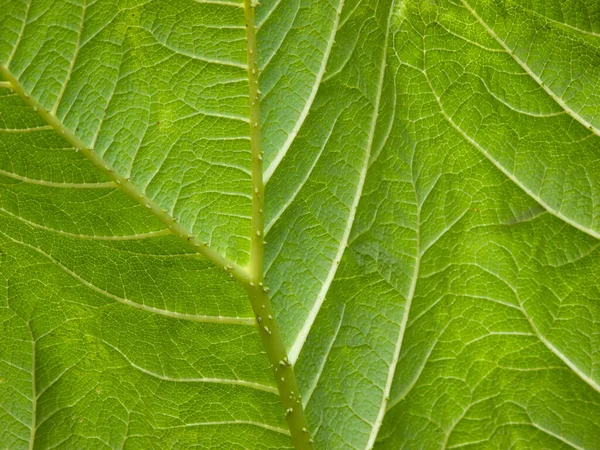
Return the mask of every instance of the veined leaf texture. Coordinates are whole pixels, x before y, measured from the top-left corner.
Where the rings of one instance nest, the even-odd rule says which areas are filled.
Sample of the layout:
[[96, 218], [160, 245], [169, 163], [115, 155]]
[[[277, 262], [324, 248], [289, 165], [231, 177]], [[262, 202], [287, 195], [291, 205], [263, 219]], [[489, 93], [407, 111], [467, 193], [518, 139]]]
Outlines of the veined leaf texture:
[[0, 1], [0, 449], [381, 449], [600, 449], [600, 2], [596, 0], [262, 0], [8, 0]]

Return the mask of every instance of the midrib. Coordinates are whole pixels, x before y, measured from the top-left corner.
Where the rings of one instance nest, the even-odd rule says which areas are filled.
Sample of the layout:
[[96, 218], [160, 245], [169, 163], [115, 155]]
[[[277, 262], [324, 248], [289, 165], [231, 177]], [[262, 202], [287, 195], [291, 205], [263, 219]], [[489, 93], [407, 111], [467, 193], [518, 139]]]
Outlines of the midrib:
[[263, 171], [263, 154], [261, 146], [261, 130], [259, 73], [255, 19], [255, 8], [259, 2], [255, 0], [244, 0], [244, 11], [247, 45], [247, 66], [249, 95], [250, 130], [252, 194], [251, 246], [249, 269], [250, 280], [244, 285], [258, 324], [257, 330], [266, 352], [267, 357], [273, 369], [280, 399], [284, 409], [292, 443], [297, 450], [311, 450], [313, 441], [308, 431], [308, 425], [302, 404], [293, 366], [289, 361], [283, 341], [268, 294], [269, 290], [264, 285], [264, 194]]

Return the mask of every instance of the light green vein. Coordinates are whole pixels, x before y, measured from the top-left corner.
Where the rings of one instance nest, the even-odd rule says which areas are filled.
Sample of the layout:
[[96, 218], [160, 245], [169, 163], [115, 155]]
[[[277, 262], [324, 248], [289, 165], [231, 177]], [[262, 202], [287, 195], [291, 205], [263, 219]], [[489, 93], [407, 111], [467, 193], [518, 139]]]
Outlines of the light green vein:
[[132, 361], [119, 349], [106, 341], [102, 341], [103, 343], [111, 348], [121, 355], [127, 362], [133, 368], [152, 377], [165, 381], [180, 383], [204, 383], [221, 384], [234, 385], [246, 387], [276, 394], [279, 392], [276, 387], [239, 379], [229, 379], [209, 377], [200, 377], [178, 378], [156, 373], [142, 367]]
[[51, 256], [37, 247], [13, 238], [5, 233], [0, 232], [5, 237], [16, 244], [21, 245], [32, 250], [41, 255], [83, 285], [98, 293], [119, 303], [138, 309], [155, 314], [181, 320], [204, 323], [212, 323], [234, 325], [255, 326], [256, 322], [254, 318], [217, 316], [200, 315], [181, 313], [162, 309], [138, 303], [128, 299], [120, 297], [98, 287], [86, 280]]
[[44, 231], [69, 237], [77, 239], [86, 240], [111, 241], [141, 240], [156, 237], [170, 235], [171, 231], [167, 229], [131, 235], [91, 235], [72, 233], [38, 224], [16, 215], [0, 207], [0, 213], [5, 214], [34, 228]]
[[14, 179], [30, 184], [34, 184], [48, 187], [80, 189], [92, 189], [115, 188], [118, 186], [112, 181], [107, 182], [85, 183], [57, 182], [31, 178], [27, 177], [0, 169], [0, 175], [2, 175]]
[[289, 436], [290, 436], [289, 430], [267, 424], [261, 422], [246, 420], [231, 420], [229, 421], [224, 421], [202, 422], [186, 424], [178, 426], [159, 428], [158, 429], [188, 428], [190, 427], [205, 426], [237, 425], [248, 425], [255, 426]]

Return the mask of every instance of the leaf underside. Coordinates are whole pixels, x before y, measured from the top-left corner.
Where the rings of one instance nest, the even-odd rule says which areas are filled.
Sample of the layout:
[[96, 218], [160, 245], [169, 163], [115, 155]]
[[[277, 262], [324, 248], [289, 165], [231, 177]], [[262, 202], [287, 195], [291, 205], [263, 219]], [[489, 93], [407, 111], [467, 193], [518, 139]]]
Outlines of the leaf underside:
[[[561, 448], [600, 449], [600, 54], [600, 3], [596, 0], [330, 0], [268, 0], [257, 9], [265, 195], [265, 275], [281, 333], [298, 380], [310, 432], [317, 449]], [[12, 449], [292, 448], [285, 414], [244, 286], [170, 230], [164, 216], [236, 267], [248, 266], [252, 228], [252, 184], [246, 36], [243, 4], [228, 0], [0, 0], [0, 447]], [[105, 168], [74, 147], [71, 136], [93, 150]], [[134, 198], [111, 174], [124, 178], [145, 199]]]

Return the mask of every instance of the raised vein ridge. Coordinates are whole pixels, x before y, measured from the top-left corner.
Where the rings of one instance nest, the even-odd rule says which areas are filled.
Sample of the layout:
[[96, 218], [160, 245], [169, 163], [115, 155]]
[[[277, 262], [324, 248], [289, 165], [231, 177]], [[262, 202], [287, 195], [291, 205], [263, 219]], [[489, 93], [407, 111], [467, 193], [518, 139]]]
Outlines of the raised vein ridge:
[[335, 37], [339, 28], [339, 22], [344, 3], [344, 0], [340, 0], [336, 13], [336, 15], [327, 47], [320, 67], [309, 96], [301, 113], [294, 126], [283, 145], [279, 150], [275, 158], [267, 168], [264, 174], [264, 182], [266, 185], [287, 153], [308, 115], [326, 71], [327, 64], [335, 41]]
[[258, 325], [258, 331], [270, 362], [275, 371], [275, 378], [281, 401], [283, 405], [293, 445], [299, 450], [308, 450], [313, 448], [313, 442], [310, 436], [293, 367], [288, 358], [269, 297], [269, 290], [264, 284], [264, 208], [263, 157], [261, 140], [259, 73], [256, 36], [255, 16], [256, 0], [244, 0], [244, 8], [247, 44], [247, 66], [249, 85], [250, 137], [252, 160], [252, 230], [249, 271], [250, 281], [244, 282]]

